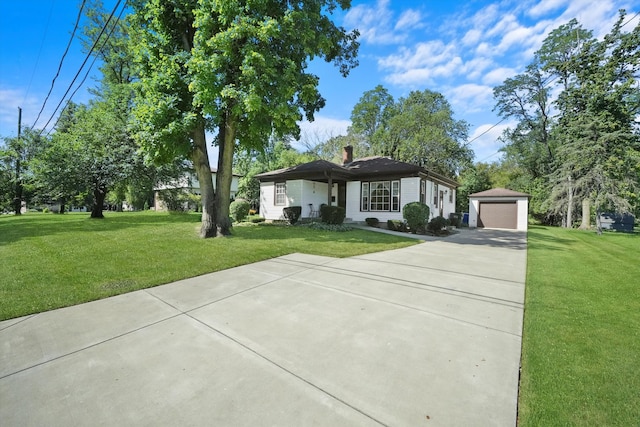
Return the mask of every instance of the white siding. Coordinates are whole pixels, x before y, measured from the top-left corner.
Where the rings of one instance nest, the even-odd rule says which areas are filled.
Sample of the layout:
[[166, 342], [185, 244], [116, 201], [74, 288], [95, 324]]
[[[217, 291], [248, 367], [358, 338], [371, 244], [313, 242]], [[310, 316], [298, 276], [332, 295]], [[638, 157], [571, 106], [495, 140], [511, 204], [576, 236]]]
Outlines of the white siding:
[[400, 180], [400, 211], [396, 212], [364, 211], [360, 211], [361, 193], [361, 181], [347, 182], [347, 192], [346, 217], [355, 222], [364, 222], [366, 218], [371, 217], [377, 218], [381, 223], [391, 219], [396, 220], [403, 220], [402, 209], [407, 203], [419, 201], [420, 182], [420, 178], [416, 177], [404, 178]]
[[[362, 222], [368, 217], [376, 217], [380, 222], [385, 222], [390, 219], [403, 220], [402, 209], [407, 203], [420, 201], [420, 184], [421, 178], [417, 177], [401, 178], [400, 189], [400, 212], [384, 212], [360, 211], [361, 191], [361, 181], [356, 181], [347, 183], [347, 208], [346, 217], [357, 222]], [[448, 218], [450, 213], [455, 212], [455, 189], [438, 183], [438, 193], [440, 190], [448, 192], [443, 196], [443, 217]], [[433, 203], [434, 189], [434, 181], [426, 180], [426, 202], [430, 209], [430, 214], [431, 218], [439, 215], [439, 207]], [[449, 202], [449, 192], [454, 192], [452, 202]]]
[[[285, 205], [281, 205], [275, 206], [275, 182], [262, 182], [260, 185], [260, 215], [268, 220], [277, 220], [284, 219], [282, 208], [289, 206], [301, 206], [302, 210], [301, 217], [310, 217], [310, 204], [312, 204], [314, 210], [319, 210], [320, 205], [327, 202], [327, 183], [314, 182], [305, 180], [294, 180], [286, 182], [286, 195], [287, 201]], [[333, 195], [337, 197], [337, 184], [335, 184], [333, 190]]]

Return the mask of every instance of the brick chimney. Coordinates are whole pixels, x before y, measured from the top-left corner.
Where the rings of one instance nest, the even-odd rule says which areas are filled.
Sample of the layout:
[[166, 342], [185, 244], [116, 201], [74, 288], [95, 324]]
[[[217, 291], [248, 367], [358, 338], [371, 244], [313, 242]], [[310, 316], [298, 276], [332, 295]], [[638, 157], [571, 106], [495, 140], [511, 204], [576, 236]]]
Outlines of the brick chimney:
[[353, 160], [353, 147], [349, 145], [343, 148], [343, 165], [347, 165], [351, 163]]

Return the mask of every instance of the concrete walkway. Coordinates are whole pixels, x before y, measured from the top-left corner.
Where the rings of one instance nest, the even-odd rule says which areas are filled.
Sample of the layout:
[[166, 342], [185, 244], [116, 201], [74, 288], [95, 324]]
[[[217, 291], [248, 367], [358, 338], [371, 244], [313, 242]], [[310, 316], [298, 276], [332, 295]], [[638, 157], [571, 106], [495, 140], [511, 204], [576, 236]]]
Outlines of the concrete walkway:
[[516, 422], [517, 399], [526, 261], [526, 233], [490, 230], [464, 230], [459, 234], [401, 249], [342, 259], [294, 254], [81, 305], [0, 322], [0, 423], [4, 426], [64, 426], [87, 425], [126, 426], [188, 425], [193, 426], [344, 426], [377, 425], [402, 426], [513, 426]]

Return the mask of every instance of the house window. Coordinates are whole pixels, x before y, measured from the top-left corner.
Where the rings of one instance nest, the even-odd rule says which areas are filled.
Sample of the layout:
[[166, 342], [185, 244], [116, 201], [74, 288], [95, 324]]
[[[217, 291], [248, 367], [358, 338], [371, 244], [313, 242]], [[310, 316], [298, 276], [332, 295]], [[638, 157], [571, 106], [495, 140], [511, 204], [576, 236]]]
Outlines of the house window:
[[400, 210], [400, 185], [399, 181], [392, 181], [391, 184], [391, 211], [392, 211], [396, 212]]
[[454, 191], [452, 188], [449, 192], [449, 203], [453, 203], [453, 199]]
[[400, 181], [376, 181], [374, 182], [362, 183], [361, 191], [361, 211], [400, 211]]
[[438, 205], [438, 185], [436, 184], [434, 184], [433, 201], [433, 205], [437, 207]]
[[364, 182], [362, 183], [361, 192], [361, 211], [368, 211], [369, 209], [369, 184], [368, 182]]
[[286, 205], [286, 183], [282, 182], [278, 183], [275, 183], [275, 205], [277, 206], [281, 206]]
[[425, 180], [421, 180], [420, 183], [420, 202], [425, 204], [427, 203], [426, 190], [426, 182]]

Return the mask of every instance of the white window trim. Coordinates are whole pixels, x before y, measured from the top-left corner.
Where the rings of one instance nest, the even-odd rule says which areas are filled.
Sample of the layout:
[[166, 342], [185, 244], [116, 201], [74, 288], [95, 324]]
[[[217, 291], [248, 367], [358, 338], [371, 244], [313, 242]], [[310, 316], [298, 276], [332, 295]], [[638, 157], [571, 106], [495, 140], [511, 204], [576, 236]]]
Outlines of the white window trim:
[[[287, 197], [286, 196], [286, 182], [275, 182], [274, 185], [274, 206], [286, 206]], [[279, 189], [283, 190], [279, 192]], [[281, 200], [278, 199], [281, 198]]]

